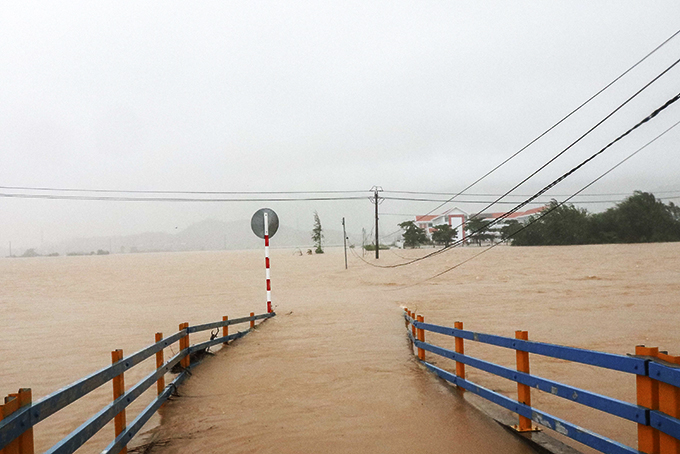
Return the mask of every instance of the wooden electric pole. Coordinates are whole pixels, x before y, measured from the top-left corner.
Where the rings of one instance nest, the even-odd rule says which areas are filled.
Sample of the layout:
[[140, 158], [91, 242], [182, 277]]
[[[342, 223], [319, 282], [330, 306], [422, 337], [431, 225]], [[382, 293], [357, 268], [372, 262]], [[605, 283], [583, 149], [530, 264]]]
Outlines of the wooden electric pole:
[[342, 218], [343, 234], [344, 256], [345, 264], [345, 269], [349, 268], [348, 267], [347, 262], [347, 245], [346, 241], [347, 239], [345, 223], [345, 219], [344, 217]]
[[369, 199], [374, 202], [375, 208], [375, 258], [379, 260], [379, 216], [378, 205], [383, 199], [379, 197], [378, 193], [384, 190], [379, 186], [375, 186], [371, 189], [374, 193], [373, 197]]

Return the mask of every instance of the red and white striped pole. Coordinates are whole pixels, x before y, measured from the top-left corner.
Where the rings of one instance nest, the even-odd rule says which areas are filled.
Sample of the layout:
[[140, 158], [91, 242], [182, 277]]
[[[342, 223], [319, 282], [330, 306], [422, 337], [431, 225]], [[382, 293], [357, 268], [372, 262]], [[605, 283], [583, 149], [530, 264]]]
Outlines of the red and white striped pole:
[[270, 264], [269, 251], [269, 224], [268, 213], [264, 211], [264, 229], [265, 251], [265, 258], [266, 278], [267, 300], [267, 312], [270, 313], [272, 312], [271, 294]]

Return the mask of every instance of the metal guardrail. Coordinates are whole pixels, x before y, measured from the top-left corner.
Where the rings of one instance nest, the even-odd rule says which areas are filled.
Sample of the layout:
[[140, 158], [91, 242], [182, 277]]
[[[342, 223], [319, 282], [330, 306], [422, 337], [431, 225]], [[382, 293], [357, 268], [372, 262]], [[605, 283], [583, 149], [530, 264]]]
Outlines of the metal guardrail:
[[[538, 342], [529, 341], [527, 332], [517, 331], [515, 339], [463, 330], [462, 322], [457, 322], [454, 328], [425, 323], [423, 317], [405, 309], [406, 326], [412, 328], [407, 332], [409, 338], [418, 351], [418, 358], [426, 367], [443, 379], [513, 412], [519, 415], [519, 425], [514, 427], [520, 432], [535, 431], [532, 421], [604, 453], [624, 453], [675, 454], [680, 453], [680, 365], [680, 356], [675, 357], [659, 352], [657, 348], [636, 347], [636, 356], [626, 356]], [[528, 353], [532, 353], [636, 375], [638, 402], [633, 404], [530, 374]], [[539, 390], [638, 424], [638, 450], [532, 407], [530, 396], [530, 389]], [[463, 339], [516, 350], [517, 354], [517, 370], [502, 366], [464, 354]], [[518, 401], [465, 379], [465, 365], [517, 382], [518, 386]], [[425, 331], [455, 337], [455, 351], [425, 342]], [[425, 361], [425, 351], [456, 361], [456, 374]]]
[[[254, 327], [255, 321], [270, 318], [277, 314], [272, 312], [229, 320], [226, 316], [222, 321], [200, 325], [190, 326], [186, 323], [180, 325], [180, 331], [120, 360], [33, 403], [30, 402], [30, 389], [22, 389], [19, 394], [10, 394], [5, 400], [5, 405], [0, 405], [0, 453], [9, 452], [23, 454], [33, 454], [33, 440], [32, 429], [35, 425], [109, 381], [114, 380], [114, 393], [116, 388], [115, 379], [143, 361], [156, 354], [157, 368], [128, 390], [122, 389], [119, 397], [45, 452], [51, 454], [65, 454], [74, 452], [109, 422], [123, 414], [122, 427], [117, 427], [115, 440], [102, 452], [114, 454], [125, 452], [126, 446], [134, 436], [186, 378], [189, 374], [191, 353], [205, 349], [209, 346], [226, 343], [244, 336]], [[128, 427], [124, 425], [124, 409], [155, 383], [158, 383], [158, 395], [136, 418]], [[223, 327], [222, 336], [189, 347], [189, 334]], [[179, 340], [181, 350], [166, 363], [163, 359], [163, 350]], [[164, 376], [177, 364], [181, 364], [183, 370], [165, 387]], [[250, 322], [250, 330], [229, 334], [227, 326]], [[28, 395], [28, 402], [18, 403], [19, 397]], [[158, 340], [163, 334], [157, 333]]]

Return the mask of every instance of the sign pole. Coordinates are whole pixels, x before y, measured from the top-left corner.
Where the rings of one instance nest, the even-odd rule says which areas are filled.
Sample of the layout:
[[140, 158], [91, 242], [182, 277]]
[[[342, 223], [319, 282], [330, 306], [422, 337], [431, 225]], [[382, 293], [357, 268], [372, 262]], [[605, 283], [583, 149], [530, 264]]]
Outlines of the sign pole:
[[270, 267], [269, 248], [269, 217], [267, 212], [264, 212], [264, 229], [265, 251], [266, 284], [267, 294], [267, 313], [272, 313], [271, 292]]

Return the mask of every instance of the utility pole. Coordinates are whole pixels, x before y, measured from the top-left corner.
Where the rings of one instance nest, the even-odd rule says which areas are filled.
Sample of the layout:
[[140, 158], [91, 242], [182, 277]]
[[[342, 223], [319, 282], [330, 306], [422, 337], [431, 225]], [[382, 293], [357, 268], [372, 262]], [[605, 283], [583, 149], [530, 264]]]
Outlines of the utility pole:
[[370, 201], [374, 203], [375, 207], [375, 258], [379, 260], [379, 236], [378, 225], [379, 217], [378, 206], [384, 199], [379, 196], [379, 192], [383, 191], [382, 187], [378, 186], [373, 186], [371, 189], [374, 193], [373, 197], [369, 198]]
[[346, 241], [347, 239], [345, 223], [345, 219], [343, 216], [342, 220], [343, 232], [344, 256], [345, 264], [345, 269], [349, 268], [348, 267], [347, 262], [347, 245]]

